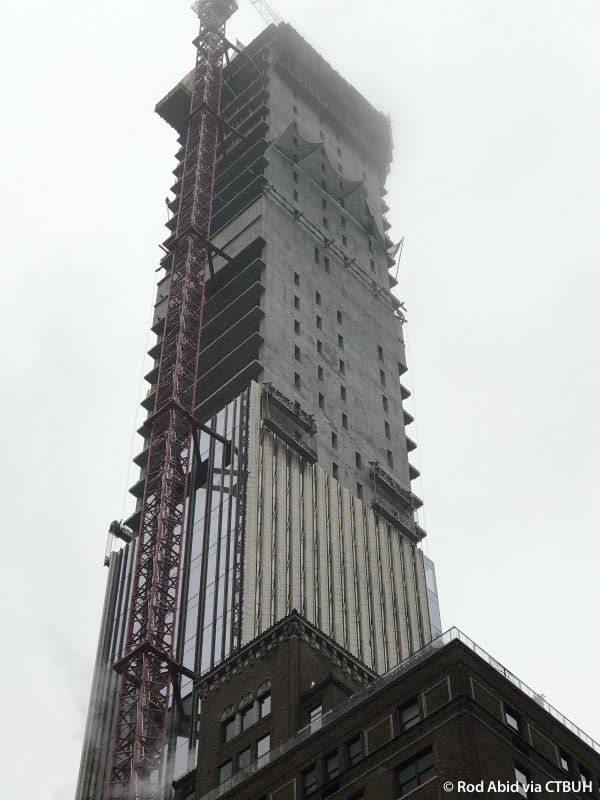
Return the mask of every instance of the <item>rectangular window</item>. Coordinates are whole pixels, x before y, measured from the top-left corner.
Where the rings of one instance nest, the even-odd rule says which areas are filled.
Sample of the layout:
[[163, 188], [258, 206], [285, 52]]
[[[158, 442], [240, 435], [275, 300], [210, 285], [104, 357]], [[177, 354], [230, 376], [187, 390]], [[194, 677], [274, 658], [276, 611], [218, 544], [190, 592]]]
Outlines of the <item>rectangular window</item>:
[[339, 335], [338, 336], [338, 347], [341, 347], [339, 348], [344, 349], [344, 341], [343, 336]]
[[393, 469], [394, 466], [393, 455], [391, 450], [387, 450], [387, 462], [389, 467]]
[[325, 404], [324, 403], [324, 395], [321, 393], [319, 393], [318, 398], [319, 408], [324, 409]]
[[301, 379], [299, 374], [295, 372], [294, 377], [294, 384], [296, 388], [300, 388], [301, 384]]
[[327, 202], [326, 198], [322, 198], [322, 209], [325, 210], [327, 209]]
[[389, 410], [388, 398], [384, 395], [382, 395], [382, 398], [383, 410], [386, 412], [390, 411]]
[[337, 750], [325, 755], [324, 762], [325, 781], [331, 781], [339, 775], [339, 759]]
[[357, 468], [361, 469], [362, 467], [362, 459], [361, 455], [357, 450], [355, 453], [355, 464]]
[[271, 741], [270, 732], [257, 740], [257, 769], [268, 763], [270, 759]]
[[428, 748], [397, 767], [396, 772], [396, 780], [398, 794], [401, 798], [436, 775], [435, 768], [433, 750], [432, 748]]
[[320, 262], [320, 253], [319, 249], [315, 247], [314, 250], [314, 260], [316, 264], [319, 264]]
[[528, 798], [527, 786], [530, 782], [530, 776], [528, 772], [519, 764], [515, 763], [514, 768], [515, 779], [519, 786], [518, 792], [521, 797]]
[[346, 387], [342, 385], [340, 387], [340, 396], [343, 401], [346, 401], [347, 397]]
[[247, 747], [238, 754], [237, 765], [239, 769], [243, 769], [249, 766], [251, 762], [252, 758], [252, 751], [251, 747]]
[[298, 173], [294, 171], [293, 174], [293, 179], [294, 183], [298, 183], [299, 178], [299, 174]]
[[297, 105], [294, 104], [293, 107], [293, 112], [294, 114], [298, 114], [298, 109]]
[[337, 320], [338, 324], [342, 324], [343, 318], [342, 313], [339, 309], [337, 312]]
[[294, 190], [293, 197], [294, 201], [298, 201], [299, 199], [298, 191]]
[[380, 371], [380, 380], [381, 384], [385, 386], [386, 384], [386, 377], [385, 373], [381, 370]]
[[296, 361], [300, 361], [301, 359], [301, 355], [300, 348], [297, 346], [295, 346], [294, 351], [294, 356]]
[[325, 380], [324, 379], [324, 372], [322, 367], [320, 366], [318, 366], [318, 379], [321, 381]]
[[294, 273], [294, 284], [297, 286], [299, 286], [300, 280], [299, 274], [298, 273]]
[[399, 728], [400, 732], [404, 732], [417, 725], [421, 718], [419, 707], [418, 697], [416, 697], [401, 706], [398, 710]]
[[347, 766], [350, 767], [357, 763], [362, 759], [362, 743], [360, 733], [347, 742], [345, 747], [346, 753], [346, 758]]
[[219, 784], [223, 784], [232, 777], [233, 771], [233, 763], [231, 759], [219, 766]]
[[317, 340], [317, 351], [320, 355], [321, 354], [323, 353], [323, 345], [321, 340]]
[[387, 439], [391, 439], [391, 431], [389, 423], [386, 420], [384, 423], [385, 435]]
[[294, 296], [294, 306], [297, 311], [300, 307], [300, 300], [298, 296]]
[[322, 330], [322, 319], [318, 314], [316, 317], [316, 325], [317, 329]]
[[317, 305], [321, 305], [321, 294], [318, 292], [316, 292], [315, 297], [315, 301]]
[[344, 229], [346, 226], [346, 218], [342, 216], [341, 219], [341, 225]]
[[229, 719], [224, 721], [223, 726], [223, 740], [228, 743], [236, 734], [236, 720], [235, 716]]
[[322, 727], [323, 706], [320, 704], [311, 709], [309, 714], [310, 732], [312, 733]]
[[522, 730], [521, 719], [519, 714], [507, 706], [505, 706], [504, 709], [505, 720], [506, 724], [519, 734], [521, 734]]
[[570, 774], [572, 772], [571, 759], [569, 755], [563, 750], [559, 750], [559, 762], [561, 769]]
[[325, 272], [328, 273], [330, 272], [330, 260], [328, 256], [325, 256], [324, 260], [324, 264]]
[[376, 273], [376, 268], [374, 260], [371, 259], [370, 262], [371, 273]]
[[303, 771], [301, 777], [301, 785], [302, 797], [306, 798], [315, 794], [318, 790], [316, 765], [312, 765]]
[[342, 244], [345, 248], [346, 247], [348, 243], [347, 241], [347, 237], [344, 235], [342, 235]]
[[323, 227], [326, 229], [328, 229], [328, 219], [327, 217], [323, 217], [322, 219]]
[[345, 374], [345, 363], [344, 361], [340, 359], [339, 362], [339, 371], [341, 375]]
[[357, 495], [358, 499], [362, 500], [363, 498], [363, 488], [361, 484], [357, 482]]
[[300, 322], [296, 320], [294, 322], [294, 330], [296, 335], [299, 335], [300, 333]]
[[344, 413], [342, 413], [342, 425], [344, 429], [348, 430], [348, 416]]
[[338, 480], [339, 476], [339, 468], [337, 463], [333, 461], [332, 466], [332, 475], [334, 479]]
[[384, 361], [384, 357], [383, 348], [380, 346], [378, 346], [378, 356], [379, 360], [383, 362]]
[[255, 710], [253, 705], [247, 707], [241, 711], [241, 730], [244, 731], [253, 725], [257, 720]]
[[337, 450], [338, 438], [337, 440], [337, 435], [335, 432], [331, 432], [331, 443], [333, 448]]
[[267, 692], [259, 698], [259, 718], [263, 718], [271, 713], [271, 693]]

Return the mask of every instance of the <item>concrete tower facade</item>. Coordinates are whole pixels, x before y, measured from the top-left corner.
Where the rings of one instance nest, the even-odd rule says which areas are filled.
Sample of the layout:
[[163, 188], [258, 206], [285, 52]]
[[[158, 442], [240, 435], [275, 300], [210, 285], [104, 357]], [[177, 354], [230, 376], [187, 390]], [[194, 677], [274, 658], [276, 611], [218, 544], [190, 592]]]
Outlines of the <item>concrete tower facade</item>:
[[[309, 46], [289, 25], [270, 26], [225, 67], [221, 111], [223, 135], [219, 149], [212, 226], [212, 254], [203, 321], [196, 417], [205, 426], [197, 435], [189, 502], [177, 632], [177, 661], [200, 675], [296, 610], [375, 672], [384, 672], [427, 644], [440, 630], [433, 565], [425, 562], [418, 544], [425, 535], [415, 515], [422, 503], [410, 488], [418, 473], [408, 459], [416, 445], [405, 431], [412, 419], [402, 406], [409, 393], [400, 380], [406, 368], [400, 303], [392, 294], [384, 185], [392, 153], [390, 123]], [[127, 522], [133, 541], [107, 556], [108, 585], [77, 796], [78, 800], [102, 798], [118, 680], [110, 666], [122, 655], [132, 568], [148, 452], [147, 444], [135, 460], [141, 469], [140, 481], [132, 488], [139, 508]], [[190, 678], [183, 678], [175, 696], [171, 723], [170, 778], [178, 777], [196, 764], [198, 730], [193, 723], [200, 705]], [[152, 326], [158, 340], [149, 353], [154, 360], [145, 407], [152, 412], [169, 282], [168, 239]], [[191, 84], [187, 77], [158, 104], [157, 110], [185, 143]], [[175, 231], [182, 171], [183, 146], [178, 155], [169, 228]]]

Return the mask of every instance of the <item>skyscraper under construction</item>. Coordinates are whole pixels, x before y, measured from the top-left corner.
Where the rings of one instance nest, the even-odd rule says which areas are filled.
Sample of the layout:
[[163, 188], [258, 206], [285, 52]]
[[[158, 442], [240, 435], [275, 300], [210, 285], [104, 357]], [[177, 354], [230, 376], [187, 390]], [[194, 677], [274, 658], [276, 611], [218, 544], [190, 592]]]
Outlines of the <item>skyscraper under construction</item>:
[[[295, 609], [370, 668], [380, 674], [425, 645], [441, 631], [433, 568], [418, 546], [425, 534], [416, 517], [422, 503], [410, 487], [418, 472], [408, 460], [416, 445], [406, 432], [413, 418], [402, 407], [409, 393], [400, 380], [406, 371], [402, 306], [392, 293], [393, 241], [387, 236], [385, 181], [392, 155], [391, 125], [288, 24], [270, 25], [247, 48], [224, 43], [218, 115], [211, 106], [210, 81], [204, 76], [204, 99], [198, 99], [198, 66], [157, 104], [157, 112], [175, 131], [179, 144], [168, 226], [152, 328], [158, 339], [151, 349], [143, 449], [135, 459], [141, 478], [130, 490], [137, 499], [137, 512], [111, 531], [125, 543], [107, 553], [108, 581], [76, 800], [102, 800], [120, 767], [117, 738], [134, 740], [127, 708], [139, 707], [139, 682], [152, 683], [152, 667], [144, 674], [143, 658], [163, 659], [160, 674], [170, 686], [162, 695], [169, 708], [160, 782], [165, 785], [196, 765], [199, 705], [194, 679]], [[171, 555], [168, 598], [175, 604], [171, 619], [152, 589], [161, 569], [148, 520], [161, 414], [169, 415], [184, 444], [173, 459], [182, 465], [186, 480], [164, 479], [165, 491], [181, 491], [177, 560]], [[177, 341], [171, 330], [178, 268], [184, 238], [192, 267], [194, 246], [202, 249], [204, 277], [179, 303], [197, 304], [198, 345], [193, 355], [193, 414], [174, 399], [160, 400], [167, 379], [177, 385], [178, 361], [165, 379], [169, 347], [181, 361], [192, 338], [188, 328]], [[202, 172], [202, 147], [213, 125], [216, 166], [207, 209], [210, 235], [204, 234], [192, 214], [185, 226], [182, 218], [195, 186], [188, 174]], [[146, 617], [136, 617], [136, 599], [147, 589], [147, 603], [172, 639], [172, 652], [161, 655]], [[218, 26], [206, 23], [196, 43], [200, 53]], [[164, 422], [162, 441], [168, 449], [172, 429]], [[145, 640], [134, 648], [131, 637], [142, 629]], [[169, 516], [168, 503], [155, 513]]]

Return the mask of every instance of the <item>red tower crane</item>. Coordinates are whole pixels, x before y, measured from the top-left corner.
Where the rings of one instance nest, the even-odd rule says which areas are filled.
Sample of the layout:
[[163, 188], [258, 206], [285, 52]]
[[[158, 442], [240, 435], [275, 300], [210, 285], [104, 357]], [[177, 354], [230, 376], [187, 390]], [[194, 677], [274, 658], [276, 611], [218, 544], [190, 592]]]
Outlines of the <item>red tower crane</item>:
[[145, 426], [150, 439], [124, 656], [114, 667], [122, 675], [119, 695], [106, 800], [160, 800], [162, 789], [167, 733], [167, 718], [172, 677], [181, 668], [174, 660], [175, 631], [182, 548], [191, 455], [200, 337], [204, 301], [217, 146], [226, 21], [237, 8], [236, 0], [200, 0], [197, 10], [200, 20], [195, 71], [185, 149], [181, 195], [175, 234], [170, 242], [171, 260], [170, 285], [158, 374], [155, 407]]

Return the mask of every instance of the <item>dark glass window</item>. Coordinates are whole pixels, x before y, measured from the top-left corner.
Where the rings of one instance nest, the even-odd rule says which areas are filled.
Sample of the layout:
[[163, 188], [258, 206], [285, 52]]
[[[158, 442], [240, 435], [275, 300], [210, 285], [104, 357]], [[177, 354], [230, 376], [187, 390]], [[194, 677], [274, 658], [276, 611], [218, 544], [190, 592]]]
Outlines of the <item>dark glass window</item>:
[[300, 300], [298, 296], [294, 296], [294, 307], [297, 309], [301, 308], [300, 307]]
[[568, 773], [572, 773], [571, 759], [569, 755], [564, 752], [566, 751], [560, 750], [559, 753], [559, 762], [561, 769]]
[[318, 790], [317, 779], [317, 772], [316, 765], [312, 765], [303, 771], [301, 777], [301, 781], [302, 797], [309, 797], [315, 794]]
[[333, 462], [332, 465], [332, 472], [333, 478], [337, 480], [339, 476], [339, 468], [337, 463]]
[[315, 301], [317, 305], [321, 305], [321, 294], [318, 292], [316, 292], [315, 297]]
[[267, 692], [259, 698], [259, 716], [261, 719], [266, 716], [271, 712], [271, 693]]
[[530, 776], [528, 772], [521, 766], [515, 762], [514, 771], [516, 780], [519, 785], [518, 792], [520, 796], [527, 798], [528, 796], [526, 787], [529, 782], [530, 784]]
[[327, 781], [332, 780], [339, 775], [339, 759], [337, 750], [326, 755], [324, 759], [324, 766], [325, 776]]
[[435, 768], [433, 750], [430, 748], [413, 757], [396, 768], [396, 778], [399, 797], [402, 797], [427, 781], [435, 775]]
[[249, 766], [251, 762], [252, 758], [252, 751], [251, 747], [247, 747], [238, 754], [238, 769], [243, 769]]
[[318, 379], [322, 381], [323, 381], [324, 377], [324, 371], [322, 367], [320, 366], [318, 366]]
[[295, 346], [294, 350], [294, 354], [295, 360], [300, 361], [301, 359], [301, 352], [299, 347], [297, 346]]
[[340, 385], [340, 393], [341, 399], [345, 401], [347, 397], [346, 387], [342, 385], [341, 387]]
[[317, 329], [322, 330], [322, 319], [318, 314], [316, 317], [316, 325]]
[[318, 397], [319, 407], [322, 409], [324, 409], [324, 404], [325, 406], [324, 399], [324, 395], [321, 393], [319, 393]]
[[233, 773], [233, 763], [231, 759], [219, 766], [219, 783], [222, 784], [229, 779], [230, 779]]
[[387, 397], [383, 395], [382, 394], [382, 398], [383, 408], [386, 413], [389, 409], [389, 406]]
[[242, 731], [246, 730], [253, 725], [256, 721], [256, 715], [255, 710], [253, 705], [247, 707], [241, 711], [241, 727]]
[[270, 759], [271, 741], [270, 732], [257, 741], [257, 767], [259, 768], [268, 763]]
[[318, 248], [314, 248], [314, 260], [317, 265], [320, 261], [320, 252]]
[[400, 707], [398, 711], [399, 723], [399, 727], [401, 732], [408, 730], [416, 725], [421, 719], [418, 700], [419, 698], [415, 697]]
[[338, 324], [342, 324], [343, 316], [342, 317], [342, 312], [338, 310], [337, 313], [337, 320]]
[[362, 743], [360, 733], [346, 743], [346, 759], [348, 767], [352, 766], [362, 759]]
[[236, 717], [232, 717], [223, 723], [223, 737], [225, 742], [230, 741], [236, 734]]
[[521, 720], [520, 716], [513, 710], [507, 706], [505, 706], [504, 711], [506, 724], [519, 734], [522, 730]]
[[348, 428], [348, 418], [346, 414], [344, 413], [342, 413], [342, 424], [343, 428], [347, 430]]
[[357, 450], [355, 453], [355, 463], [356, 467], [360, 469], [362, 466], [362, 460], [361, 455]]
[[331, 443], [333, 448], [337, 448], [338, 438], [337, 439], [337, 434], [334, 432], [332, 432], [331, 435]]
[[389, 424], [386, 420], [384, 423], [385, 436], [389, 439], [391, 438], [391, 429]]

